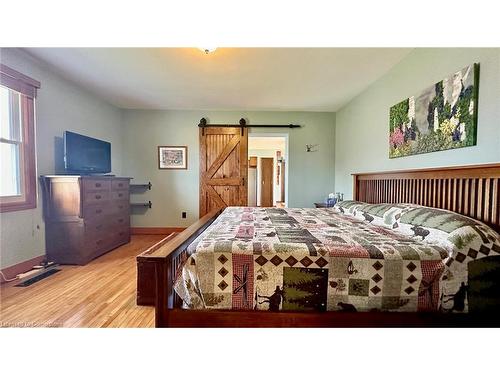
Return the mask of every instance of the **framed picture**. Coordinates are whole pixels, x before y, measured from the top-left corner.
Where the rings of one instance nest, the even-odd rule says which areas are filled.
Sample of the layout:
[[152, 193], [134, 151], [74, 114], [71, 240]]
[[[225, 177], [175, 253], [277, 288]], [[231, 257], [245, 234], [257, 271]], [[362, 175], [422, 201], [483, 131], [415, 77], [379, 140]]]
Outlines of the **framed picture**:
[[159, 169], [187, 169], [187, 146], [158, 146], [158, 163]]

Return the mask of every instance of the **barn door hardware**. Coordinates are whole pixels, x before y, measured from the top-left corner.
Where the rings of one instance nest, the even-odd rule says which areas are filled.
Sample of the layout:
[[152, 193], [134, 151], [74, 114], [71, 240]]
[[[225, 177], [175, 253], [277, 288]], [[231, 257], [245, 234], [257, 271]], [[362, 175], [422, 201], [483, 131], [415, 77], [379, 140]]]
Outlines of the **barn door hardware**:
[[204, 137], [204, 128], [213, 127], [241, 127], [241, 134], [244, 135], [244, 129], [247, 128], [288, 128], [292, 129], [301, 127], [301, 125], [292, 124], [284, 125], [248, 125], [245, 119], [241, 118], [238, 125], [216, 124], [208, 124], [206, 119], [202, 118], [199, 122], [198, 127], [202, 128], [202, 134]]

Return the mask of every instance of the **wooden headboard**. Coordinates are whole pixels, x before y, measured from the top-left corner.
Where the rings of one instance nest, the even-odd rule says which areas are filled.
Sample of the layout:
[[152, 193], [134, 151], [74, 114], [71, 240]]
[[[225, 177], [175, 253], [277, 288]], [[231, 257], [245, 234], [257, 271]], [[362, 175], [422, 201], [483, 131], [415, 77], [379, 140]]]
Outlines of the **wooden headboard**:
[[441, 208], [462, 214], [482, 221], [496, 229], [500, 230], [500, 163], [490, 164], [420, 169], [353, 174], [353, 199], [369, 203], [412, 203], [435, 208]]

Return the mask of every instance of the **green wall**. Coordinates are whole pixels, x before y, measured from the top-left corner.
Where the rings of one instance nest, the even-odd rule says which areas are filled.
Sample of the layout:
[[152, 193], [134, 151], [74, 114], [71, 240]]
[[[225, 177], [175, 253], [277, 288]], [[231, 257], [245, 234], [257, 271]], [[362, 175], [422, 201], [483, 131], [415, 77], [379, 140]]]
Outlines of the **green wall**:
[[[90, 136], [110, 141], [112, 145], [112, 161], [113, 173], [121, 174], [122, 150], [121, 119], [121, 110], [103, 101], [71, 82], [54, 73], [42, 63], [34, 59], [22, 50], [6, 48], [0, 50], [0, 62], [41, 82], [41, 86], [36, 101], [36, 155], [37, 175], [60, 173], [63, 159], [63, 149], [62, 138], [64, 130], [70, 130]], [[41, 191], [38, 186], [38, 200], [36, 209], [0, 213], [0, 268], [4, 268], [45, 254], [45, 232], [42, 211]]]
[[[312, 207], [314, 202], [323, 200], [326, 195], [334, 189], [334, 133], [335, 113], [301, 112], [255, 112], [233, 111], [173, 111], [123, 110], [123, 137], [124, 141], [123, 168], [124, 174], [133, 177], [137, 182], [151, 181], [153, 186], [152, 190], [132, 197], [136, 201], [149, 200], [153, 201], [153, 208], [142, 213], [132, 215], [132, 225], [139, 227], [158, 227], [187, 226], [198, 218], [199, 202], [199, 152], [198, 125], [200, 118], [204, 117], [214, 124], [235, 124], [242, 116], [251, 124], [299, 124], [304, 127], [297, 129], [259, 129], [258, 133], [289, 133], [289, 158], [287, 166], [289, 170], [289, 207]], [[157, 145], [188, 145], [188, 170], [159, 170], [157, 164]], [[305, 144], [319, 144], [319, 152], [306, 153]], [[181, 219], [181, 211], [187, 211], [187, 219]]]
[[[352, 180], [351, 173], [459, 165], [495, 162], [500, 162], [500, 49], [448, 48], [427, 48], [414, 50], [390, 71], [340, 110], [336, 114], [335, 175], [335, 190], [346, 193], [346, 198], [352, 197]], [[388, 158], [389, 107], [439, 81], [455, 71], [475, 62], [480, 63], [480, 71], [477, 146], [417, 155], [393, 159]]]

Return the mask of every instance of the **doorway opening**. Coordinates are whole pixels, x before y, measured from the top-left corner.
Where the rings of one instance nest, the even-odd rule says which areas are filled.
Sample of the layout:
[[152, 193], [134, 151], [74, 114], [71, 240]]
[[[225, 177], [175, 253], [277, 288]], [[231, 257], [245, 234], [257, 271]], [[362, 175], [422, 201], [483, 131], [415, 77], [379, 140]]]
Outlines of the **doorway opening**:
[[248, 205], [258, 207], [287, 207], [288, 199], [288, 167], [287, 163], [288, 157], [288, 134], [249, 134], [248, 141]]

